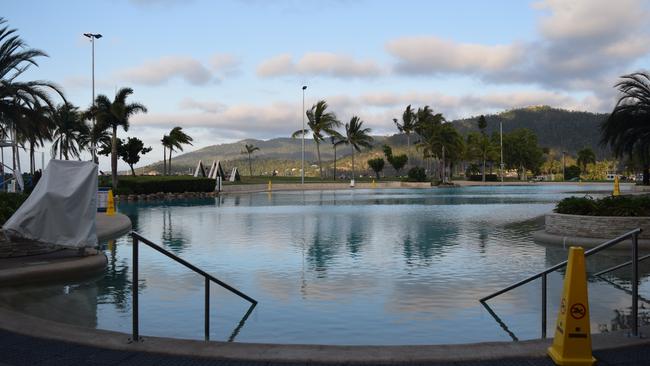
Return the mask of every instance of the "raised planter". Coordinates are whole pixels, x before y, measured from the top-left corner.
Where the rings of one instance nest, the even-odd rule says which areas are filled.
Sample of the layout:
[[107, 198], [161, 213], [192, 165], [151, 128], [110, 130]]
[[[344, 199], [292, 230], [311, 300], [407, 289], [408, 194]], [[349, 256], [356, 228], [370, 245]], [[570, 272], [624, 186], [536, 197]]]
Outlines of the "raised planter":
[[[550, 213], [545, 215], [545, 229], [533, 233], [533, 237], [536, 241], [549, 244], [570, 245], [579, 245], [587, 247], [592, 247], [637, 228], [641, 228], [643, 230], [639, 237], [639, 242], [643, 247], [650, 248], [650, 217], [593, 216], [561, 214], [557, 213]], [[630, 245], [626, 244], [618, 247], [624, 248]]]

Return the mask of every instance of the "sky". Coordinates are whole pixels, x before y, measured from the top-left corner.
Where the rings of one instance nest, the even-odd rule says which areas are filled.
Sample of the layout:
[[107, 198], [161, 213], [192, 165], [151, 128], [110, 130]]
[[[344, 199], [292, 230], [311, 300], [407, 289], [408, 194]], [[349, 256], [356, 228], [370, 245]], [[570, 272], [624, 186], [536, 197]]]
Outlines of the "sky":
[[[92, 103], [91, 65], [92, 47], [84, 32], [103, 34], [95, 44], [95, 93], [113, 97], [117, 89], [128, 86], [135, 90], [129, 100], [144, 104], [149, 112], [132, 117], [129, 132], [120, 131], [118, 137], [138, 137], [154, 150], [141, 159], [139, 166], [163, 159], [160, 138], [175, 126], [181, 126], [196, 142], [186, 150], [249, 138], [267, 139], [289, 135], [302, 127], [303, 84], [306, 109], [323, 98], [343, 123], [357, 114], [376, 135], [390, 135], [397, 132], [392, 118], [399, 118], [408, 103], [416, 107], [427, 105], [450, 120], [534, 105], [547, 105], [579, 111], [610, 112], [616, 101], [615, 83], [621, 75], [646, 69], [650, 58], [650, 4], [642, 0], [492, 0], [424, 1], [336, 0], [227, 0], [215, 1], [148, 0], [40, 1], [23, 0], [4, 3], [2, 15], [30, 47], [40, 49], [50, 55], [23, 74], [23, 80], [49, 80], [63, 87], [67, 100], [85, 109]], [[108, 159], [100, 159], [100, 169], [108, 170]], [[42, 149], [49, 160], [49, 145]]]

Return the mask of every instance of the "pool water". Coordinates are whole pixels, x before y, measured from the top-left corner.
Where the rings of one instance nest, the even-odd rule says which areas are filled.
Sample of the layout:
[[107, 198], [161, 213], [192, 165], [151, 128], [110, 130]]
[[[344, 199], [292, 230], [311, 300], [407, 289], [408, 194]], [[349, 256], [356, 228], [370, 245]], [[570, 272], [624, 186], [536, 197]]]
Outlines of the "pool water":
[[[566, 249], [535, 244], [530, 233], [543, 227], [542, 215], [552, 210], [559, 199], [572, 195], [608, 193], [612, 186], [542, 185], [537, 186], [504, 186], [414, 190], [362, 190], [283, 192], [230, 195], [209, 199], [148, 203], [120, 203], [119, 210], [130, 217], [137, 232], [259, 301], [258, 305], [245, 323], [239, 324], [250, 304], [214, 284], [211, 288], [211, 339], [261, 343], [322, 344], [439, 344], [538, 338], [540, 334], [540, 284], [538, 280], [488, 302], [504, 325], [500, 325], [477, 299], [567, 258]], [[42, 317], [80, 325], [129, 333], [131, 329], [131, 239], [125, 236], [102, 245], [110, 262], [104, 275], [93, 279], [51, 285], [4, 289], [0, 294], [0, 305]], [[203, 278], [144, 245], [140, 245], [140, 333], [146, 335], [203, 339]], [[608, 278], [612, 283], [591, 278], [589, 286], [592, 332], [610, 331], [626, 327], [631, 301], [622, 288], [629, 287], [629, 271], [619, 270]], [[563, 271], [549, 276], [549, 307], [548, 332], [551, 336], [561, 292]], [[627, 251], [600, 254], [588, 260], [588, 270], [602, 269], [629, 260]], [[641, 295], [648, 295], [650, 267], [642, 265]]]

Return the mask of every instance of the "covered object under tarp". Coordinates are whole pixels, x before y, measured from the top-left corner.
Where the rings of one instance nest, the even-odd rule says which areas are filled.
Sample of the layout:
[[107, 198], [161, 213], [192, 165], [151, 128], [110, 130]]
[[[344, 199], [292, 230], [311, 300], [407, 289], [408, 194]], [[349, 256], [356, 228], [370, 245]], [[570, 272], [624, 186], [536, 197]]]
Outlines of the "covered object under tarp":
[[97, 165], [91, 162], [51, 160], [38, 183], [28, 198], [3, 226], [3, 230], [11, 237], [18, 237], [68, 247], [97, 247], [96, 223], [98, 179], [97, 174]]

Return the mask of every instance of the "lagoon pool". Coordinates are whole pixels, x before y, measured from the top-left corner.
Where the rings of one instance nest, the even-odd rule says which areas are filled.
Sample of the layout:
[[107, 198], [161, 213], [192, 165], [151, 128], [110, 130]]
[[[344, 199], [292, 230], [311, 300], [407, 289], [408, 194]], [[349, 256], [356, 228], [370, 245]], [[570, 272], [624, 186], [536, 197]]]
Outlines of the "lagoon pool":
[[[504, 186], [414, 190], [360, 190], [283, 192], [230, 195], [209, 199], [148, 203], [120, 203], [118, 210], [131, 218], [135, 231], [260, 301], [244, 325], [237, 327], [249, 303], [213, 284], [211, 291], [211, 339], [243, 342], [305, 344], [439, 344], [538, 338], [540, 334], [540, 283], [536, 281], [488, 302], [504, 323], [507, 331], [479, 303], [477, 299], [567, 258], [565, 249], [534, 244], [530, 234], [544, 225], [539, 216], [552, 210], [556, 201], [571, 195], [609, 193], [611, 185], [543, 185], [535, 186]], [[49, 285], [5, 289], [0, 292], [0, 306], [59, 321], [127, 333], [131, 332], [131, 239], [127, 236], [102, 244], [109, 261], [105, 274], [94, 279]], [[203, 338], [203, 278], [142, 244], [140, 248], [140, 334], [195, 339]], [[621, 270], [608, 279], [615, 284], [595, 279], [589, 283], [592, 333], [625, 328], [631, 299], [619, 286], [629, 286], [627, 271]], [[563, 272], [549, 276], [549, 307], [548, 332], [551, 336], [561, 290]], [[628, 260], [628, 253], [612, 252], [589, 258], [588, 270], [601, 269]], [[650, 296], [650, 267], [642, 264], [640, 294]]]

